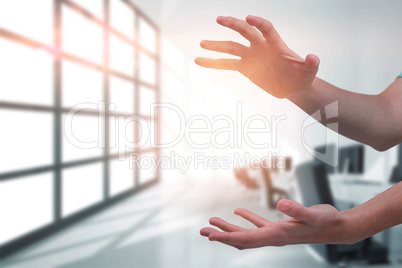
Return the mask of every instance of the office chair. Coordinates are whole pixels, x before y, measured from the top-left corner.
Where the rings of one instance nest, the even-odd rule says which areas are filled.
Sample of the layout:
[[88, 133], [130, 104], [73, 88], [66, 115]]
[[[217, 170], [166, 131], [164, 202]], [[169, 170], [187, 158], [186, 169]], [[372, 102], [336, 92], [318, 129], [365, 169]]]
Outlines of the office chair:
[[360, 144], [356, 145], [354, 145], [346, 147], [340, 148], [339, 153], [339, 170], [340, 172], [344, 171], [344, 168], [347, 163], [347, 169], [348, 173], [353, 174], [362, 174], [364, 171], [364, 145]]
[[256, 179], [250, 177], [246, 169], [244, 168], [236, 168], [238, 169], [234, 169], [235, 176], [246, 188], [251, 189], [258, 189], [259, 187], [258, 183], [257, 183]]
[[[301, 165], [296, 168], [296, 175], [300, 189], [301, 194], [304, 205], [309, 207], [314, 205], [323, 204], [328, 204], [337, 207], [332, 194], [327, 174], [327, 169], [326, 164], [314, 162], [308, 162]], [[353, 245], [343, 245], [315, 244], [311, 245], [315, 251], [325, 258], [328, 261], [332, 263], [347, 261], [364, 260], [371, 264], [378, 263], [388, 263], [388, 249], [370, 237]]]
[[389, 178], [390, 183], [399, 183], [401, 180], [402, 182], [402, 144], [400, 144], [399, 143], [398, 148], [397, 165], [393, 168], [390, 179]]
[[278, 188], [273, 185], [271, 176], [270, 175], [270, 171], [269, 169], [265, 167], [261, 167], [261, 169], [266, 189], [267, 197], [267, 204], [270, 209], [276, 209], [276, 206], [280, 199], [288, 199], [289, 197], [288, 192], [282, 189]]
[[[364, 160], [365, 154], [364, 145], [360, 144], [339, 148], [339, 166], [338, 171], [342, 172], [346, 169], [348, 173], [353, 174], [363, 174], [364, 170]], [[336, 163], [335, 159], [338, 157], [337, 152], [337, 147], [333, 144], [328, 145], [315, 147], [315, 162], [322, 162], [320, 159], [319, 154], [325, 154], [325, 157], [328, 163], [326, 166], [327, 172], [328, 174], [332, 174], [336, 172], [334, 165], [332, 165]]]

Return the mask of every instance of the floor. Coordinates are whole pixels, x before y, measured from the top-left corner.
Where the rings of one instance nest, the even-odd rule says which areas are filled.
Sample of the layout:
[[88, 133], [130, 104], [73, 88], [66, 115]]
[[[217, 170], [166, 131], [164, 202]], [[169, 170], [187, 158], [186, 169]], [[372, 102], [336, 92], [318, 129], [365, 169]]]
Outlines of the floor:
[[[140, 193], [116, 205], [22, 251], [0, 262], [1, 268], [56, 267], [60, 268], [85, 267], [170, 267], [272, 267], [334, 267], [325, 263], [309, 246], [301, 245], [278, 248], [265, 248], [240, 251], [207, 239], [199, 235], [199, 229], [207, 225], [210, 216], [219, 216], [229, 221], [248, 227], [253, 227], [237, 216], [233, 215], [233, 210], [238, 207], [246, 208], [271, 219], [279, 219], [279, 214], [275, 211], [269, 211], [263, 206], [258, 193], [247, 191], [234, 180], [197, 180], [184, 183], [172, 182], [163, 182], [149, 190]], [[397, 265], [387, 265], [386, 267], [402, 267]], [[363, 267], [356, 265], [349, 267]]]

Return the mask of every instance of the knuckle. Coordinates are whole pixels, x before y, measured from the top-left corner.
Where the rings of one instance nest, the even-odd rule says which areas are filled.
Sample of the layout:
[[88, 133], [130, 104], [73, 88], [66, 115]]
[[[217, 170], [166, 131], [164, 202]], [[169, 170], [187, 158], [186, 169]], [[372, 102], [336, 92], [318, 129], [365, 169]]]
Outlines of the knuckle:
[[271, 30], [273, 27], [273, 25], [270, 21], [266, 20], [265, 21], [264, 25], [267, 30]]
[[292, 208], [289, 210], [289, 214], [290, 214], [295, 218], [299, 218], [301, 214], [299, 211]]
[[236, 50], [236, 46], [235, 46], [234, 42], [230, 42], [229, 47], [230, 51], [235, 51]]

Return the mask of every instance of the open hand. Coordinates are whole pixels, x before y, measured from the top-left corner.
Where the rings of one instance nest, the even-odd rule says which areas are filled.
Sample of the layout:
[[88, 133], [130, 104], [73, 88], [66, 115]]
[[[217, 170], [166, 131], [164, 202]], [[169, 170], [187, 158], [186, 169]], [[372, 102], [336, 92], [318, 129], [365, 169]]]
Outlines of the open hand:
[[198, 65], [209, 68], [229, 70], [234, 70], [238, 71], [248, 78], [255, 84], [270, 94], [278, 98], [287, 98], [294, 94], [298, 94], [310, 89], [314, 79], [318, 70], [319, 60], [317, 56], [309, 54], [305, 60], [288, 48], [270, 22], [262, 18], [253, 16], [248, 16], [245, 21], [231, 17], [225, 17], [219, 16], [216, 21], [221, 25], [234, 30], [251, 42], [249, 47], [230, 41], [209, 41], [205, 40], [201, 42], [201, 47], [205, 49], [230, 54], [240, 57], [242, 59], [220, 59], [196, 58], [195, 61]]
[[201, 235], [208, 237], [210, 241], [217, 241], [239, 249], [257, 248], [267, 246], [281, 246], [295, 244], [327, 243], [328, 244], [349, 244], [355, 242], [353, 231], [349, 228], [347, 218], [344, 214], [332, 206], [328, 205], [317, 205], [308, 208], [294, 201], [288, 200], [281, 200], [277, 206], [279, 211], [293, 218], [272, 222], [266, 219], [245, 209], [236, 209], [234, 213], [251, 222], [259, 228], [255, 229], [245, 229], [239, 226], [231, 224], [219, 218], [215, 217], [210, 219], [210, 224], [220, 228], [222, 231], [207, 227], [200, 230]]

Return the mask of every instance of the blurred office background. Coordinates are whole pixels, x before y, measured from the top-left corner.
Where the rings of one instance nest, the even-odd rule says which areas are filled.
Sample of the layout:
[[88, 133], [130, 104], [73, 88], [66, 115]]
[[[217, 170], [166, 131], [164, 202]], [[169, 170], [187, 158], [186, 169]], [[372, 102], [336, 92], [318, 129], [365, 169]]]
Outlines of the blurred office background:
[[[99, 0], [1, 0], [0, 8], [0, 267], [335, 267], [340, 264], [352, 267], [400, 267], [402, 262], [402, 229], [398, 226], [371, 238], [380, 249], [368, 252], [379, 257], [380, 264], [370, 264], [366, 252], [350, 249], [353, 254], [337, 255], [338, 249], [318, 248], [305, 245], [240, 251], [208, 240], [199, 235], [199, 229], [207, 225], [210, 216], [218, 216], [245, 227], [253, 228], [250, 224], [232, 214], [236, 207], [246, 208], [272, 220], [283, 219], [271, 205], [267, 181], [272, 182], [271, 189], [282, 189], [289, 197], [302, 202], [306, 194], [317, 197], [315, 201], [320, 203], [319, 188], [300, 187], [310, 169], [318, 168], [332, 198], [342, 201], [342, 210], [360, 204], [396, 183], [402, 177], [400, 145], [383, 153], [343, 137], [334, 136], [318, 123], [303, 130], [303, 124], [308, 116], [287, 100], [278, 100], [268, 95], [237, 73], [202, 69], [193, 63], [194, 56], [220, 56], [201, 50], [198, 43], [203, 39], [232, 40], [247, 44], [238, 34], [215, 24], [216, 16], [227, 15], [244, 18], [251, 13], [271, 20], [289, 47], [303, 57], [311, 52], [322, 59], [318, 76], [342, 88], [361, 93], [376, 94], [385, 89], [401, 71], [402, 5], [401, 1], [318, 1], [267, 1]], [[201, 115], [213, 122], [213, 130], [226, 125], [212, 121], [215, 116], [226, 116], [243, 124], [249, 117], [257, 115], [267, 118], [285, 116], [274, 132], [253, 134], [253, 140], [270, 145], [260, 150], [244, 142], [225, 147], [225, 142], [233, 138], [227, 132], [215, 137], [222, 146], [191, 146], [185, 138], [167, 148], [155, 148], [149, 140], [139, 148], [129, 146], [150, 134], [161, 145], [171, 142], [181, 135], [179, 112], [189, 122], [192, 117]], [[288, 170], [270, 171], [269, 179], [260, 170], [248, 170], [241, 176], [235, 176], [232, 168], [216, 168], [191, 165], [185, 172], [175, 165], [154, 170], [149, 166], [130, 166], [130, 152], [148, 159], [172, 159], [174, 155], [193, 158], [196, 152], [211, 156], [232, 158], [235, 153], [260, 157], [271, 153], [290, 158]], [[333, 152], [342, 158], [342, 167], [325, 167], [307, 151], [301, 139], [304, 130], [308, 148]], [[118, 118], [128, 118], [137, 114], [149, 128], [147, 133], [136, 120], [119, 130]], [[211, 144], [211, 133], [192, 134], [191, 139], [198, 144]], [[171, 104], [175, 109], [160, 108], [154, 114], [150, 108], [151, 103]], [[80, 108], [71, 124], [67, 115], [77, 104]], [[70, 133], [85, 146], [75, 146], [65, 133]], [[207, 128], [202, 120], [193, 119], [194, 127]], [[380, 260], [385, 253], [388, 264]], [[262, 128], [260, 122], [252, 127]]]

